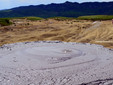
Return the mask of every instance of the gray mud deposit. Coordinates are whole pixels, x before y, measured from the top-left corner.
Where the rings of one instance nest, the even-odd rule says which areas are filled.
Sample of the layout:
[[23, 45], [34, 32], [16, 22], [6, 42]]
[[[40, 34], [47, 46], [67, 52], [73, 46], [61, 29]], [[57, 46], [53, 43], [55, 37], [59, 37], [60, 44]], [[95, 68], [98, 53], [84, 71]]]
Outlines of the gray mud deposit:
[[103, 47], [99, 45], [90, 44], [74, 43], [70, 43], [55, 41], [42, 41], [38, 42], [31, 42], [19, 43], [4, 45], [0, 48], [0, 85], [112, 85], [113, 83], [113, 67], [113, 51]]

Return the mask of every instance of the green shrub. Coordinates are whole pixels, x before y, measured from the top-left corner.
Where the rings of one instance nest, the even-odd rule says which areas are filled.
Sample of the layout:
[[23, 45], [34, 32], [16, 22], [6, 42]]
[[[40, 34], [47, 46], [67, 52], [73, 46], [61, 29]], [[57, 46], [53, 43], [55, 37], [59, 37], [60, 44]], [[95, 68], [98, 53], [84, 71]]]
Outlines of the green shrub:
[[3, 26], [11, 25], [12, 24], [8, 18], [0, 18], [0, 25]]

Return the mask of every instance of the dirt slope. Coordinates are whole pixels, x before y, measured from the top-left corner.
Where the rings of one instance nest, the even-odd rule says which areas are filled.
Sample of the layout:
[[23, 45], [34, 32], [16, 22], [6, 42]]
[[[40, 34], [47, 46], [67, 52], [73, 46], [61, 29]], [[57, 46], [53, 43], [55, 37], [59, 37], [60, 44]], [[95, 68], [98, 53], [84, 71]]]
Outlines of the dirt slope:
[[49, 40], [57, 40], [69, 42], [77, 42], [90, 43], [94, 43], [104, 45], [106, 47], [108, 47], [113, 48], [113, 24], [112, 26], [111, 21], [95, 21], [97, 22], [81, 20], [61, 21], [51, 20], [51, 19], [49, 20], [35, 21], [17, 20], [13, 20], [14, 24], [11, 26], [4, 27], [0, 27], [0, 45], [6, 44], [9, 43], [21, 42], [28, 41], [32, 41]]

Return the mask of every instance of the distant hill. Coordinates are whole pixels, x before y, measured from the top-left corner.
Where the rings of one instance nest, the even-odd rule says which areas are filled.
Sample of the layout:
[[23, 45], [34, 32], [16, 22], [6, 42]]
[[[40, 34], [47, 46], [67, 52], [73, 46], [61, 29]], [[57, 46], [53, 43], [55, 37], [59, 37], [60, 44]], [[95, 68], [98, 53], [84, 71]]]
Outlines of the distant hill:
[[113, 15], [113, 2], [86, 2], [82, 3], [72, 2], [67, 2], [63, 3], [57, 4], [54, 3], [46, 5], [40, 5], [32, 6], [34, 5], [27, 6], [23, 6], [10, 9], [6, 10], [4, 10], [0, 11], [0, 17], [20, 17], [31, 16], [44, 17], [42, 18], [53, 17], [59, 16], [68, 17], [75, 17], [87, 15]]

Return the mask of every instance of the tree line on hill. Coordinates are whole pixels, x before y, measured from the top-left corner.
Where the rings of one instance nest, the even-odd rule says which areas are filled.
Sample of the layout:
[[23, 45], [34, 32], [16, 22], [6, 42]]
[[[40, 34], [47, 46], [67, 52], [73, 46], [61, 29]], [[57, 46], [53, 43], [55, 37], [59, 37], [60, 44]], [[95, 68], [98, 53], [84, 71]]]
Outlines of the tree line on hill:
[[45, 18], [52, 17], [56, 17], [60, 16], [65, 17], [75, 17], [87, 15], [113, 15], [113, 2], [86, 2], [82, 3], [72, 2], [67, 2], [63, 3], [57, 4], [54, 3], [46, 5], [40, 5], [32, 6], [34, 5], [27, 6], [23, 6], [10, 9], [6, 10], [1, 10], [0, 12], [0, 16], [1, 18], [6, 17], [22, 17], [33, 16]]

